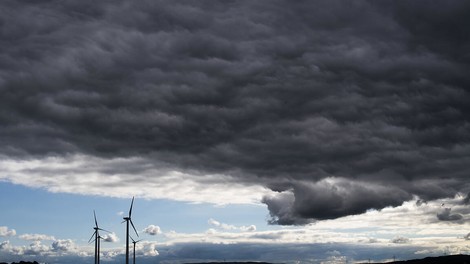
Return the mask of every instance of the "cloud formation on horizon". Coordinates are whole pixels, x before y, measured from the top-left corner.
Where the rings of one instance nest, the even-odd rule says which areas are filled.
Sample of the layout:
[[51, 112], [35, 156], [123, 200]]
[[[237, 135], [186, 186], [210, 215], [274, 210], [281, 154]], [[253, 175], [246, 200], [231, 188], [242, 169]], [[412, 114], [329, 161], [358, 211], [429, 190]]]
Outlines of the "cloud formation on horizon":
[[[388, 207], [380, 211], [371, 210], [361, 215], [353, 215], [337, 219], [320, 221], [311, 225], [285, 227], [268, 230], [257, 230], [225, 229], [221, 228], [222, 223], [212, 218], [207, 223], [217, 228], [204, 232], [188, 233], [172, 231], [164, 232], [157, 241], [143, 240], [136, 244], [136, 254], [142, 263], [156, 261], [150, 257], [158, 255], [161, 262], [182, 263], [188, 262], [191, 257], [199, 262], [204, 260], [217, 260], [224, 256], [228, 259], [239, 260], [281, 261], [285, 259], [285, 263], [295, 263], [295, 260], [320, 262], [330, 256], [342, 256], [359, 261], [369, 258], [378, 261], [384, 260], [383, 256], [390, 257], [394, 254], [402, 259], [407, 259], [438, 254], [468, 254], [470, 251], [468, 231], [470, 227], [470, 208], [462, 204], [464, 197], [456, 195], [454, 198], [438, 200], [419, 205], [415, 199], [395, 208]], [[48, 263], [82, 263], [94, 257], [94, 248], [84, 240], [80, 243], [75, 240], [63, 238], [46, 243], [42, 240], [26, 241], [26, 245], [19, 245], [12, 241], [0, 241], [0, 255], [7, 259], [15, 260], [18, 256], [25, 257]], [[466, 219], [459, 224], [457, 229], [450, 221], [443, 225], [435, 214], [442, 211], [442, 203], [452, 207], [452, 213], [460, 213]], [[109, 245], [102, 250], [103, 260], [116, 261], [123, 258], [124, 250], [122, 245]], [[226, 226], [236, 226], [227, 221]], [[275, 255], [266, 253], [276, 251]]]
[[16, 231], [15, 229], [11, 229], [6, 226], [0, 226], [0, 237], [7, 237], [14, 236], [16, 235]]
[[18, 236], [20, 239], [27, 240], [35, 241], [50, 240], [56, 240], [54, 236], [44, 235], [46, 234], [23, 234]]
[[[458, 1], [438, 2], [356, 1], [345, 4], [338, 1], [232, 1], [227, 3], [171, 1], [102, 2], [50, 1], [22, 2], [1, 1], [2, 31], [0, 81], [0, 154], [3, 160], [24, 161], [78, 155], [108, 160], [140, 158], [146, 166], [109, 166], [100, 171], [100, 177], [147, 182], [163, 176], [144, 173], [153, 170], [176, 171], [189, 174], [195, 183], [209, 186], [222, 182], [225, 178], [207, 182], [205, 175], [225, 175], [242, 186], [260, 186], [272, 190], [260, 200], [268, 206], [273, 224], [294, 225], [364, 213], [368, 210], [400, 205], [416, 196], [425, 201], [453, 196], [457, 193], [469, 193], [470, 136], [469, 41], [465, 26], [469, 18], [470, 3]], [[451, 211], [440, 213], [440, 220], [456, 220]], [[79, 183], [74, 177], [65, 178], [72, 192]], [[5, 172], [0, 170], [0, 179], [15, 180]], [[51, 183], [50, 178], [44, 178], [46, 186]], [[49, 168], [55, 174], [61, 169]], [[41, 170], [30, 173], [48, 174]]]

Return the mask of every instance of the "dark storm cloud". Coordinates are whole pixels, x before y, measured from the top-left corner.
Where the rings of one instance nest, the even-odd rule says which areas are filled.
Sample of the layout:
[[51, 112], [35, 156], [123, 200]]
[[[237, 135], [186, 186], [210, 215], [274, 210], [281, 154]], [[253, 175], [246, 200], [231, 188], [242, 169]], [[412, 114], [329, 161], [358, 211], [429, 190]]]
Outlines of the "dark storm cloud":
[[443, 208], [445, 209], [441, 212], [437, 214], [437, 218], [442, 221], [460, 221], [464, 218], [463, 217], [461, 214], [457, 213], [453, 213], [451, 212], [451, 208]]
[[379, 209], [389, 206], [398, 206], [405, 200], [409, 200], [412, 198], [410, 194], [398, 188], [393, 188], [376, 185], [372, 185], [368, 183], [354, 182], [343, 179], [328, 179], [313, 183], [295, 183], [293, 190], [271, 197], [264, 197], [263, 202], [267, 205], [272, 217], [269, 222], [282, 225], [303, 224], [308, 223], [309, 219], [326, 219], [337, 218], [345, 215], [359, 214], [364, 213], [369, 209]]
[[470, 202], [470, 194], [469, 192], [463, 200], [463, 204], [468, 205]]
[[303, 224], [316, 219], [329, 219], [400, 204], [416, 195], [425, 200], [452, 196], [457, 192], [468, 193], [470, 150], [469, 38], [466, 29], [470, 15], [470, 4], [459, 1], [429, 3], [422, 1], [255, 1], [196, 2], [178, 1], [99, 1], [2, 1], [0, 28], [0, 141], [2, 154], [19, 159], [35, 156], [81, 153], [103, 157], [141, 157], [179, 169], [205, 173], [223, 173], [238, 177], [240, 182], [262, 184], [281, 193], [264, 199], [273, 218], [271, 223], [288, 224]]

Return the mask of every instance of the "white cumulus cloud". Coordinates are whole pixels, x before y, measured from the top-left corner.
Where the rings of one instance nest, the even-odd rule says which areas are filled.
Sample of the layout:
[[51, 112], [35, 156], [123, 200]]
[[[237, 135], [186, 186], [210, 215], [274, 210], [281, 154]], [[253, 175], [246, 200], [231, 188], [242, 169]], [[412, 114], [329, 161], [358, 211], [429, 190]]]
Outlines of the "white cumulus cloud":
[[23, 252], [19, 251], [18, 252], [19, 255], [23, 255], [21, 254], [28, 255], [48, 255], [48, 252], [49, 254], [51, 248], [41, 243], [41, 241], [34, 241], [29, 245], [30, 246], [23, 249]]
[[150, 225], [144, 229], [143, 230], [144, 233], [146, 233], [150, 235], [154, 235], [161, 234], [161, 228], [158, 226], [154, 225]]
[[244, 232], [249, 232], [256, 231], [256, 226], [254, 225], [245, 226], [237, 227], [237, 226], [224, 223], [222, 223], [212, 218], [211, 217], [208, 221], [208, 224], [211, 226], [224, 230], [238, 230]]
[[37, 241], [48, 240], [55, 240], [55, 238], [54, 236], [50, 236], [43, 234], [23, 234], [19, 236], [20, 239], [27, 240]]
[[6, 237], [15, 236], [16, 234], [16, 230], [14, 229], [10, 229], [6, 226], [0, 226], [0, 237]]
[[102, 241], [109, 242], [118, 242], [119, 240], [119, 239], [115, 233], [114, 232], [112, 233], [103, 235], [100, 237], [104, 240]]
[[61, 239], [54, 241], [52, 244], [52, 250], [55, 251], [73, 251], [77, 248], [76, 247], [74, 243], [71, 239]]
[[256, 226], [254, 225], [250, 225], [248, 226], [241, 226], [240, 229], [241, 231], [246, 232], [252, 232], [256, 231]]
[[208, 220], [208, 224], [215, 227], [220, 228], [224, 230], [236, 230], [237, 228], [236, 226], [223, 223], [220, 222], [211, 218]]
[[152, 242], [148, 242], [143, 244], [142, 252], [144, 256], [158, 256], [159, 254], [159, 252], [157, 250], [157, 244]]

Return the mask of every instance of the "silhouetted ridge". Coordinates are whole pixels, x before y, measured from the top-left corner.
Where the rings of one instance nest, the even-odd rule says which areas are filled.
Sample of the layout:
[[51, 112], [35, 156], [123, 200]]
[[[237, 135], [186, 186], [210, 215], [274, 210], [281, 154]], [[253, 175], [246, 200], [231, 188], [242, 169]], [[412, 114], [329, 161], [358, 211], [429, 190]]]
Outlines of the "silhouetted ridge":
[[184, 263], [187, 264], [272, 264], [274, 263], [260, 262], [205, 262], [201, 263], [197, 262], [199, 263]]
[[427, 257], [423, 259], [417, 259], [404, 261], [386, 262], [389, 264], [470, 264], [470, 255], [452, 255], [448, 256], [432, 257]]
[[[18, 262], [13, 262], [10, 264], [39, 264], [39, 263], [35, 261], [33, 262], [29, 262], [22, 261]], [[5, 262], [4, 262], [0, 262], [0, 264], [9, 264]]]

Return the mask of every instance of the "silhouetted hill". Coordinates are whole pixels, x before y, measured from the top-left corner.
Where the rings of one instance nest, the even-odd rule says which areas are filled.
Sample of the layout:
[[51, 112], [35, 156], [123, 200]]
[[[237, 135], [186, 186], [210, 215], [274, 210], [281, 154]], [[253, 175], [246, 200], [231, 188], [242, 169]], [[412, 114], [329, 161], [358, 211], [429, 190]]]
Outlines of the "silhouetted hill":
[[451, 256], [430, 257], [429, 257], [422, 259], [418, 259], [403, 261], [387, 262], [387, 264], [470, 264], [470, 255], [449, 255]]
[[184, 263], [187, 264], [272, 264], [274, 263], [260, 262], [208, 262], [204, 263]]
[[[10, 264], [39, 264], [39, 263], [35, 261], [33, 262], [29, 262], [22, 261], [18, 262], [13, 262]], [[0, 264], [9, 264], [5, 262], [4, 262], [0, 262]]]
[[[403, 261], [387, 262], [387, 264], [470, 264], [470, 255], [449, 255], [451, 256], [429, 257], [422, 259], [418, 259]], [[260, 262], [203, 262], [199, 263], [184, 263], [187, 264], [272, 264], [274, 263]]]

